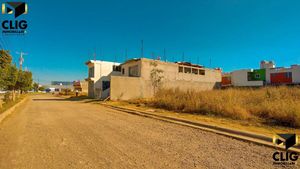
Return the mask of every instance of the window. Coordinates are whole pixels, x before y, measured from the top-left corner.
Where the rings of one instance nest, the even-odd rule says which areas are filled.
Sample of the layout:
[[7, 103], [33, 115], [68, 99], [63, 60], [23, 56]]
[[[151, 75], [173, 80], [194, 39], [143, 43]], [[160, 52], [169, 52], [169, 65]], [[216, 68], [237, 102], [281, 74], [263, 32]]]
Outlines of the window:
[[106, 91], [105, 90], [110, 88], [110, 81], [102, 81], [102, 91]]
[[179, 67], [178, 72], [181, 73], [183, 72], [183, 67]]
[[133, 66], [129, 67], [129, 76], [134, 77], [138, 77], [139, 75], [138, 69], [138, 65]]
[[198, 69], [192, 68], [192, 73], [194, 74], [198, 74]]
[[184, 67], [184, 73], [191, 73], [191, 68], [187, 67]]
[[121, 66], [115, 65], [113, 65], [113, 71], [116, 71], [121, 72]]
[[125, 69], [123, 67], [122, 69], [122, 73], [124, 76], [125, 72]]
[[199, 75], [205, 75], [205, 70], [201, 69], [199, 69]]
[[90, 67], [89, 70], [89, 77], [94, 77], [94, 67]]
[[286, 72], [286, 76], [285, 74], [286, 78], [292, 78], [292, 72]]

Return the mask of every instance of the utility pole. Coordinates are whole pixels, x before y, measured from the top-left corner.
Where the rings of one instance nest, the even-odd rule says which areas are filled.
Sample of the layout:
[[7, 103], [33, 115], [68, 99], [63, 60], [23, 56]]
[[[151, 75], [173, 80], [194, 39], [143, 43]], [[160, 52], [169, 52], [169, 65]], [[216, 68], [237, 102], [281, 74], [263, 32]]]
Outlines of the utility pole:
[[21, 51], [22, 52], [17, 52], [15, 53], [20, 54], [19, 61], [20, 70], [22, 70], [22, 67], [24, 60], [23, 56], [26, 55], [27, 55], [27, 54]]

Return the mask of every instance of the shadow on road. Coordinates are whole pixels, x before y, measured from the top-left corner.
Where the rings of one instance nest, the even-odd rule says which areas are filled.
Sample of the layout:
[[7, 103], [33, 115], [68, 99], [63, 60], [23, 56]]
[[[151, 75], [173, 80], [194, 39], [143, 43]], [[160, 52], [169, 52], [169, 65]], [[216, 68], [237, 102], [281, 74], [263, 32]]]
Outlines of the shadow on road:
[[73, 96], [69, 98], [45, 98], [31, 99], [34, 101], [74, 101], [86, 103], [94, 103], [99, 102], [102, 100], [95, 99], [89, 98], [91, 97], [83, 96], [79, 96], [77, 97]]

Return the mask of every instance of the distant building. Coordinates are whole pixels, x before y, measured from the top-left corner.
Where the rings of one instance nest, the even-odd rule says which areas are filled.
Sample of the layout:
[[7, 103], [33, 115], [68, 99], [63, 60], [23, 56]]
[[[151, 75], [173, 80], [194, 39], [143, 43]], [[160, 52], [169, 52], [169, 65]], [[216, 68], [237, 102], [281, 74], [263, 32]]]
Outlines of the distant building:
[[264, 69], [275, 68], [276, 67], [274, 61], [264, 61], [266, 60], [260, 62], [260, 69]]
[[62, 91], [62, 89], [67, 89], [72, 90], [74, 89], [73, 84], [73, 82], [67, 81], [53, 81], [52, 80], [51, 85], [48, 86], [49, 90], [51, 88], [53, 89], [54, 87], [55, 91]]
[[94, 60], [91, 60], [85, 63], [88, 67], [88, 78], [85, 79], [88, 83], [88, 96], [94, 98], [103, 99], [107, 98], [110, 94], [110, 80], [112, 75], [120, 75], [121, 73], [120, 66], [119, 68], [120, 63]]
[[270, 85], [270, 84], [272, 85], [291, 84], [300, 84], [300, 65], [291, 65], [291, 67], [287, 68], [282, 67], [266, 69], [266, 75], [267, 73], [266, 79], [266, 83]]
[[[151, 71], [155, 69], [163, 70], [162, 77], [163, 75], [162, 84], [162, 88], [178, 88], [182, 90], [191, 90], [196, 91], [211, 90], [216, 88], [220, 88], [221, 84], [221, 69], [209, 69], [204, 67], [200, 65], [193, 64], [186, 62], [179, 62], [175, 63], [149, 59], [145, 58], [141, 58], [139, 59], [131, 59], [120, 65], [121, 71], [118, 76], [111, 76], [111, 81], [110, 96], [112, 100], [125, 100], [139, 98], [147, 98], [152, 97], [154, 93], [153, 88], [151, 81]], [[157, 65], [156, 67], [152, 66], [154, 61]]]
[[88, 82], [86, 81], [81, 81], [77, 80], [79, 81], [75, 81], [74, 80], [73, 85], [75, 92], [77, 90], [82, 93], [86, 93], [87, 95], [88, 91]]
[[222, 79], [221, 83], [222, 87], [227, 87], [232, 86], [231, 74], [229, 73], [225, 73], [223, 74], [222, 75]]
[[247, 69], [242, 69], [244, 70], [239, 70], [231, 72], [231, 80], [232, 86], [243, 87], [247, 86], [251, 87], [258, 86], [262, 86], [264, 85], [264, 81], [265, 75], [263, 72], [264, 71], [259, 70]]
[[223, 74], [222, 77], [222, 86], [224, 87], [229, 86], [227, 80], [230, 76], [230, 80], [231, 86], [241, 87], [245, 87], [250, 86], [248, 87], [258, 86], [256, 87], [267, 85], [295, 85], [300, 84], [300, 65], [290, 65], [292, 66], [288, 68], [280, 67], [275, 67], [275, 63], [272, 61], [261, 61], [260, 64], [260, 69], [247, 69], [237, 70], [230, 73]]

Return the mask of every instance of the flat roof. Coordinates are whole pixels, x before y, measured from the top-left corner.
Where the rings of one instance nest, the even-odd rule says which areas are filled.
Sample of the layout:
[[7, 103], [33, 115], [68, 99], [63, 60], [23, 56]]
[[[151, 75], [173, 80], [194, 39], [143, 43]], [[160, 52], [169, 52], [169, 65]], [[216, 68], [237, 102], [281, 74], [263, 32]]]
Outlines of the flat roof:
[[144, 60], [151, 60], [163, 62], [163, 63], [176, 64], [184, 66], [188, 66], [200, 68], [204, 68], [204, 67], [203, 65], [193, 64], [189, 62], [169, 62], [161, 60], [158, 60], [146, 58], [132, 58], [134, 59], [130, 59], [121, 64], [122, 65], [135, 61]]
[[91, 63], [104, 63], [115, 64], [120, 65], [120, 63], [116, 62], [107, 61], [95, 60], [88, 60], [88, 61], [84, 63], [87, 65]]

